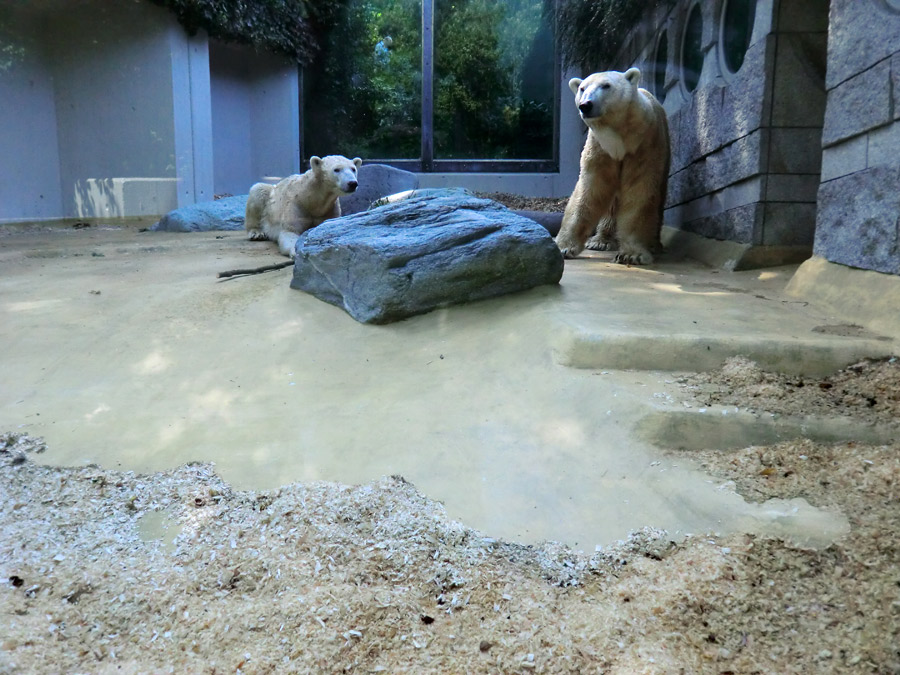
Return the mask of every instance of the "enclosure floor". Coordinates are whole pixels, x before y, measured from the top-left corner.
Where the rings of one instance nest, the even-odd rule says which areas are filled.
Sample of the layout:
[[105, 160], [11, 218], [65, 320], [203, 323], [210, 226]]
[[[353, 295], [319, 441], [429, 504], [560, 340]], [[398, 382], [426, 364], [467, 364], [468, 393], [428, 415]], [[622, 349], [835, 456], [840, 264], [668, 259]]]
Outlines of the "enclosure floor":
[[665, 455], [639, 432], [643, 420], [664, 411], [685, 412], [674, 372], [716, 366], [727, 354], [742, 353], [773, 365], [829, 371], [861, 356], [891, 354], [896, 345], [781, 294], [795, 267], [732, 273], [665, 258], [651, 268], [614, 266], [610, 254], [591, 254], [567, 264], [561, 285], [451, 308], [382, 327], [359, 325], [341, 310], [288, 287], [291, 269], [219, 281], [216, 272], [281, 261], [270, 244], [245, 241], [241, 233], [169, 234], [93, 228], [61, 228], [0, 234], [0, 429], [44, 436], [50, 448], [39, 461], [59, 465], [87, 463], [141, 472], [171, 468], [189, 461], [213, 461], [221, 475], [237, 488], [262, 489], [298, 481], [327, 480], [355, 484], [398, 473], [447, 507], [450, 516], [491, 536], [524, 543], [552, 539], [586, 549], [624, 537], [631, 530], [648, 525], [668, 530], [674, 537], [689, 532], [770, 531], [821, 545], [841, 533], [844, 523], [801, 502], [751, 505], [686, 462]]

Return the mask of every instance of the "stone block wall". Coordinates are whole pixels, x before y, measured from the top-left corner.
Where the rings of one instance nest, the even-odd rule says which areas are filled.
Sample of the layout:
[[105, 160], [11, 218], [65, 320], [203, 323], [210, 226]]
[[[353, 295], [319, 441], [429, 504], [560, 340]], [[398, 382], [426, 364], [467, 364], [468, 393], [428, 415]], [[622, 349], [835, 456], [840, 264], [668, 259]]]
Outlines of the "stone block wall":
[[[738, 0], [678, 0], [673, 5], [651, 11], [634, 31], [616, 61], [618, 69], [637, 64], [645, 75], [644, 83], [663, 103], [669, 116], [673, 152], [665, 224], [708, 238], [733, 241], [753, 247], [792, 249], [795, 260], [810, 255], [815, 232], [817, 188], [820, 182], [822, 129], [825, 112], [825, 73], [829, 0], [758, 0], [740, 67], [733, 71], [726, 62], [725, 15]], [[703, 22], [698, 44], [703, 55], [697, 87], [691, 90], [685, 68], [684, 44], [691, 12], [699, 12]]]
[[827, 102], [822, 139], [823, 153], [821, 184], [818, 190], [818, 209], [814, 252], [832, 262], [892, 274], [900, 274], [900, 3], [895, 0], [831, 0], [828, 45]]

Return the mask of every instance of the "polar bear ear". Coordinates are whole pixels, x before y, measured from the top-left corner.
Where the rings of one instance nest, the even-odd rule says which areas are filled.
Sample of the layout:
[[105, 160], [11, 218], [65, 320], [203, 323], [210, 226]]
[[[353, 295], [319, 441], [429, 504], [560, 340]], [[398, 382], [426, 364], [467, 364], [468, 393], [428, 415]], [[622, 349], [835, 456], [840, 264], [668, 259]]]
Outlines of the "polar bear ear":
[[624, 76], [626, 80], [630, 82], [633, 86], [637, 87], [640, 83], [641, 79], [641, 71], [637, 68], [631, 68], [625, 72]]
[[320, 157], [316, 156], [312, 156], [310, 159], [310, 168], [317, 170], [322, 166], [323, 161]]
[[583, 81], [582, 79], [578, 78], [573, 78], [569, 80], [568, 86], [573, 93], [577, 93], [578, 89]]
[[352, 160], [352, 161], [354, 165], [358, 168], [362, 165], [362, 159], [358, 157], [357, 157]]

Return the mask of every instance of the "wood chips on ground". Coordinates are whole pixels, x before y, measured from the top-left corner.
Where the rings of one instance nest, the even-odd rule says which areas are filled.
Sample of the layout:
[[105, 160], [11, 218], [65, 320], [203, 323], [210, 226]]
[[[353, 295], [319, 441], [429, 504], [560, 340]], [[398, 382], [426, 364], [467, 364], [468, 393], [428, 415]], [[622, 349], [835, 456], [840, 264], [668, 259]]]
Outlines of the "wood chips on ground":
[[477, 197], [491, 199], [500, 203], [513, 210], [525, 210], [551, 212], [564, 212], [568, 201], [568, 197], [558, 198], [534, 197], [528, 197], [520, 195], [507, 193], [486, 193], [476, 192]]
[[[686, 453], [751, 501], [804, 496], [813, 505], [842, 511], [851, 522], [852, 533], [824, 550], [799, 549], [773, 538], [743, 535], [695, 536], [675, 545], [662, 532], [646, 529], [608, 549], [582, 554], [554, 544], [533, 547], [495, 541], [449, 519], [441, 505], [424, 497], [399, 476], [353, 487], [330, 483], [296, 484], [265, 492], [234, 491], [207, 465], [193, 464], [149, 476], [87, 467], [47, 467], [33, 461], [43, 442], [25, 435], [7, 434], [0, 437], [0, 673], [280, 673], [284, 672], [437, 673], [900, 673], [900, 445], [818, 444], [802, 441], [730, 452], [702, 451]], [[807, 406], [832, 406], [822, 398], [838, 389], [873, 391], [877, 402], [897, 395], [897, 389], [879, 390], [883, 372], [867, 367], [804, 385]], [[761, 399], [758, 373], [739, 382], [733, 364], [692, 387], [731, 377], [732, 394], [756, 399], [758, 409], [794, 396], [796, 388]], [[869, 413], [880, 404], [865, 405], [839, 414]], [[787, 386], [766, 380], [769, 389]]]

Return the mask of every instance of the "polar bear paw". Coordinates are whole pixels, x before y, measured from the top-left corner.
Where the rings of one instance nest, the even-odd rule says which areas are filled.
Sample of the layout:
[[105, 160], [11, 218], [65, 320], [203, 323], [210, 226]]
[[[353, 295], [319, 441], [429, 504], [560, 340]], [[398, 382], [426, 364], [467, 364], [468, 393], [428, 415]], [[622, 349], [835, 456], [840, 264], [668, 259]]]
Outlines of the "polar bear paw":
[[607, 239], [602, 239], [600, 235], [596, 235], [588, 240], [585, 245], [586, 249], [598, 251], [613, 251], [619, 249], [618, 242], [614, 239], [611, 240]]
[[248, 240], [253, 241], [264, 241], [268, 239], [263, 230], [260, 229], [248, 230]]
[[619, 264], [630, 265], [647, 265], [653, 263], [653, 256], [647, 251], [642, 251], [631, 250], [619, 252], [615, 257], [613, 261]]

